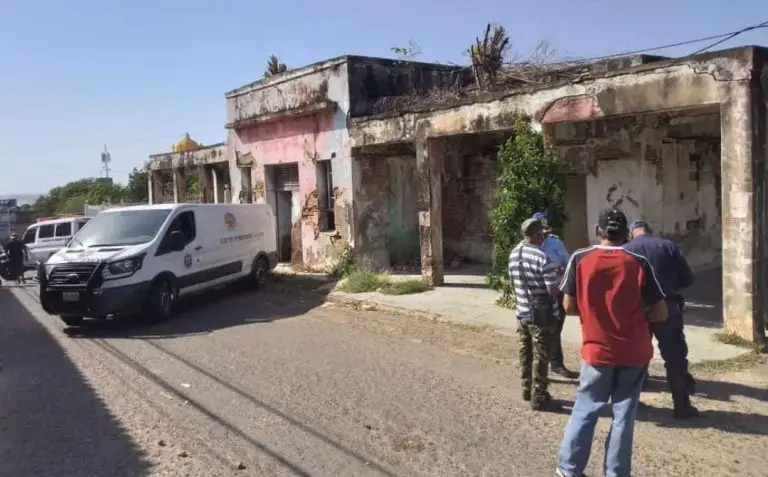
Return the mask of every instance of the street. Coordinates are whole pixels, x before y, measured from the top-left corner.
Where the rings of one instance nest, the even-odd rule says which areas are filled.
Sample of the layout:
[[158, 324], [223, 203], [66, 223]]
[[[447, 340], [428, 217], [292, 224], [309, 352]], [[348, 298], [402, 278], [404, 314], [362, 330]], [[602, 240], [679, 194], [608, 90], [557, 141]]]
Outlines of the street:
[[[53, 476], [415, 476], [553, 476], [561, 433], [568, 416], [532, 412], [520, 399], [515, 338], [482, 330], [375, 311], [361, 311], [322, 302], [322, 297], [273, 289], [257, 292], [228, 291], [192, 298], [170, 322], [150, 327], [116, 319], [92, 323], [82, 329], [66, 329], [57, 318], [46, 315], [38, 305], [35, 285], [19, 286], [3, 283], [0, 296], [0, 477]], [[635, 433], [635, 476], [759, 476], [767, 474], [768, 370], [762, 365], [755, 369], [701, 378], [696, 403], [706, 415], [696, 422], [678, 423], [669, 418], [670, 401], [660, 382], [644, 395]], [[608, 419], [600, 420], [589, 473], [597, 476]], [[574, 382], [556, 382], [551, 393], [570, 406], [575, 388]], [[567, 349], [567, 363], [576, 368], [577, 349]]]

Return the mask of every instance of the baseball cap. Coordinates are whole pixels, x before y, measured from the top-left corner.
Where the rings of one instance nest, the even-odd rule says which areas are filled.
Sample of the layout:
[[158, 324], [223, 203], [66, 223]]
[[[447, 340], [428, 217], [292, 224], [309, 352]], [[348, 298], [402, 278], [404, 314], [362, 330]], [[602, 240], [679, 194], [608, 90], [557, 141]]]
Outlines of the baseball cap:
[[539, 211], [539, 212], [534, 213], [532, 217], [531, 218], [535, 220], [543, 221], [548, 219], [548, 217], [547, 213], [543, 211]]
[[600, 212], [598, 220], [598, 227], [605, 232], [612, 235], [627, 231], [628, 233], [628, 221], [626, 215], [618, 209], [607, 209]]
[[536, 219], [531, 218], [524, 221], [521, 226], [521, 231], [524, 236], [529, 237], [533, 236], [539, 233], [543, 230], [543, 225], [541, 221]]
[[629, 229], [630, 231], [634, 230], [638, 228], [644, 228], [648, 230], [649, 232], [651, 231], [651, 227], [650, 226], [646, 221], [642, 220], [634, 220], [630, 225]]

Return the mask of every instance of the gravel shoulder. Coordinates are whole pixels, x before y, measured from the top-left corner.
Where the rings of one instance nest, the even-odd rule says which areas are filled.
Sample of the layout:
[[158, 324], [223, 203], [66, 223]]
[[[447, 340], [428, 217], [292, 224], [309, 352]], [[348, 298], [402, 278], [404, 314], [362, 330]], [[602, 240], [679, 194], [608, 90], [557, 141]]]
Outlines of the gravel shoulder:
[[[0, 452], [0, 475], [135, 476], [310, 476], [552, 476], [555, 454], [567, 416], [533, 413], [519, 399], [515, 338], [474, 328], [373, 311], [360, 311], [323, 303], [315, 296], [274, 291], [202, 296], [168, 323], [147, 328], [122, 322], [97, 323], [73, 334], [39, 309], [33, 287], [0, 290], [0, 305], [6, 326], [0, 329]], [[635, 475], [764, 476], [768, 461], [764, 446], [768, 428], [768, 364], [726, 375], [702, 375], [696, 403], [707, 415], [696, 422], [680, 424], [669, 419], [670, 399], [659, 382], [645, 395], [636, 434]], [[598, 425], [592, 464], [602, 461], [602, 443], [609, 419]], [[573, 399], [574, 383], [554, 383], [553, 394], [569, 403]], [[567, 349], [568, 364], [576, 365], [577, 349]]]

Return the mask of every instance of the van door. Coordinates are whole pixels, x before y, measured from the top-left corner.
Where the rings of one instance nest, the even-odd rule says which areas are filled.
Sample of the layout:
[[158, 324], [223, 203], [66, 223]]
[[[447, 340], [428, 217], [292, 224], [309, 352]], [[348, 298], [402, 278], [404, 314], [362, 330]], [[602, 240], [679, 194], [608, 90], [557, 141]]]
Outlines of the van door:
[[34, 265], [36, 259], [32, 252], [32, 248], [36, 241], [36, 239], [38, 228], [37, 226], [32, 226], [27, 229], [22, 237], [22, 241], [28, 248], [29, 255], [25, 265]]
[[[206, 274], [200, 263], [200, 253], [202, 249], [199, 243], [194, 211], [188, 210], [179, 213], [172, 221], [165, 233], [156, 253], [155, 259], [158, 263], [156, 272], [169, 271], [177, 277], [177, 284], [180, 293], [192, 292], [204, 287], [207, 280]], [[183, 251], [172, 251], [168, 245], [170, 235], [175, 231], [180, 231], [185, 238], [186, 245]]]

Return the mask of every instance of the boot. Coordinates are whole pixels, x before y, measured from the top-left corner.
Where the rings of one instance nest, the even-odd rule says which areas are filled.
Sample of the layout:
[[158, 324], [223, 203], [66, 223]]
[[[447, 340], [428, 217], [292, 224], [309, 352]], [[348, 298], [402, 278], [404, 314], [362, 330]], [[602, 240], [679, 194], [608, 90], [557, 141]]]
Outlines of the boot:
[[689, 387], [685, 374], [674, 374], [667, 376], [668, 383], [673, 401], [673, 417], [676, 419], [687, 419], [699, 416], [699, 411], [691, 403], [689, 393]]
[[692, 373], [685, 371], [684, 376], [686, 383], [687, 390], [689, 395], [694, 395], [696, 391], [696, 382], [694, 378], [691, 374]]

